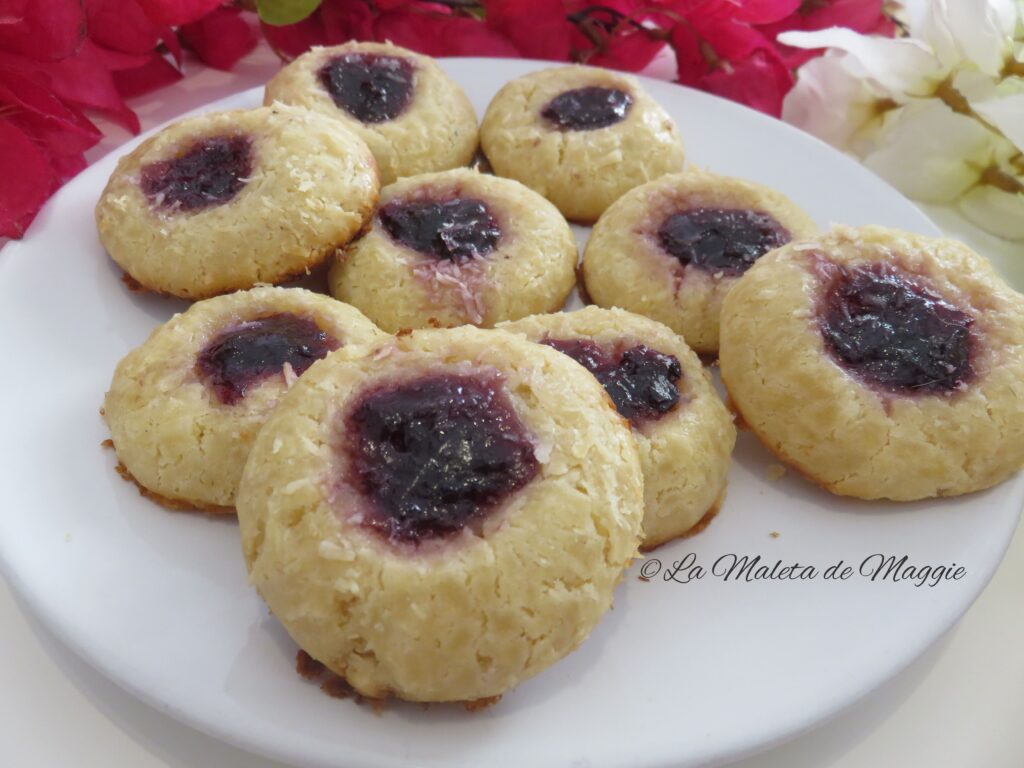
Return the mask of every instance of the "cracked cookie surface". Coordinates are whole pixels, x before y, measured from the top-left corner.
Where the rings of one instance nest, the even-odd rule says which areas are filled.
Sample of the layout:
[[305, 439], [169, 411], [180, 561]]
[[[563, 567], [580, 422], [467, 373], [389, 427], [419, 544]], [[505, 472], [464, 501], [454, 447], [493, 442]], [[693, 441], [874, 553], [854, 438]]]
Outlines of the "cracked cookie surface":
[[382, 184], [390, 184], [402, 177], [465, 166], [470, 163], [477, 149], [478, 131], [476, 112], [462, 88], [449, 77], [432, 58], [389, 43], [352, 41], [338, 46], [313, 48], [284, 67], [266, 84], [265, 105], [278, 102], [302, 106], [339, 121], [365, 141], [376, 159]]
[[[313, 368], [287, 394], [256, 441], [241, 482], [238, 506], [244, 553], [253, 584], [298, 644], [364, 695], [422, 701], [466, 701], [498, 696], [578, 647], [610, 606], [614, 589], [637, 550], [641, 528], [643, 489], [639, 457], [632, 433], [592, 376], [562, 354], [506, 332], [463, 328], [405, 333], [353, 355], [341, 350]], [[406, 471], [419, 463], [420, 474]]]
[[499, 326], [502, 330], [523, 334], [530, 340], [551, 346], [581, 362], [597, 374], [622, 414], [630, 418], [640, 454], [644, 480], [645, 511], [643, 525], [645, 550], [687, 533], [721, 502], [725, 492], [726, 480], [736, 433], [731, 416], [715, 390], [708, 372], [682, 339], [661, 323], [621, 310], [590, 306], [578, 311], [535, 316]]
[[481, 124], [480, 145], [496, 174], [516, 179], [552, 201], [568, 219], [592, 224], [610, 204], [628, 190], [664, 174], [682, 170], [684, 149], [676, 124], [633, 77], [604, 69], [577, 65], [539, 70], [511, 81], [501, 88], [489, 105]]
[[385, 331], [470, 324], [486, 327], [535, 313], [559, 311], [576, 283], [577, 246], [568, 223], [551, 203], [515, 180], [486, 175], [470, 169], [457, 169], [405, 178], [381, 190], [381, 205], [365, 235], [338, 254], [328, 276], [332, 295], [359, 308]]
[[759, 184], [694, 169], [677, 174], [669, 174], [626, 193], [608, 209], [595, 226], [586, 247], [581, 270], [588, 294], [596, 304], [606, 307], [617, 306], [662, 322], [684, 337], [697, 353], [714, 355], [718, 350], [719, 323], [722, 301], [739, 277], [767, 252], [792, 240], [813, 235], [817, 230], [811, 219], [783, 194]]
[[1024, 453], [1024, 297], [1010, 289], [986, 260], [961, 243], [876, 227], [844, 228], [782, 247], [757, 262], [728, 294], [723, 307], [720, 363], [723, 381], [743, 419], [772, 451], [811, 480], [837, 494], [872, 499], [910, 500], [962, 494], [996, 485], [1023, 466]]
[[278, 284], [315, 268], [362, 230], [376, 203], [380, 187], [374, 160], [364, 141], [336, 121], [302, 108], [279, 106], [196, 115], [170, 125], [120, 159], [97, 204], [95, 215], [101, 243], [130, 278], [147, 290], [193, 300], [251, 288], [258, 284]]
[[104, 412], [118, 458], [139, 486], [176, 507], [232, 512], [238, 482], [249, 450], [261, 425], [282, 395], [307, 368], [336, 348], [368, 343], [385, 336], [357, 310], [334, 299], [297, 288], [258, 288], [196, 303], [153, 331], [147, 340], [119, 362], [104, 402]]

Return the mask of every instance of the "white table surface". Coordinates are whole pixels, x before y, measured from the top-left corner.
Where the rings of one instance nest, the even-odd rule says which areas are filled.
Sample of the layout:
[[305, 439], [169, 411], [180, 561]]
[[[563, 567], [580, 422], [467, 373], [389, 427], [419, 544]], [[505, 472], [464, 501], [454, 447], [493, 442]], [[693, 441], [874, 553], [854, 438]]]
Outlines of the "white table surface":
[[[834, 720], [788, 743], [732, 766], [736, 768], [873, 768], [901, 765], [913, 768], [1020, 768], [1024, 761], [1024, 527], [1018, 531], [996, 576], [960, 624], [907, 670]], [[130, 697], [69, 652], [20, 604], [5, 584], [0, 587], [0, 766], [14, 768], [286, 768], [282, 764], [264, 760], [197, 733]], [[195, 107], [264, 82], [279, 67], [275, 56], [262, 44], [229, 74], [193, 66], [189, 78], [133, 102], [145, 129]], [[989, 238], [946, 209], [929, 208], [928, 212], [943, 229], [990, 257], [1019, 288], [1024, 284], [1024, 247]], [[129, 138], [122, 130], [103, 125], [110, 135], [88, 157], [95, 159]], [[655, 69], [659, 75], [671, 70], [663, 61]], [[3, 514], [23, 514], [31, 511], [5, 509]]]

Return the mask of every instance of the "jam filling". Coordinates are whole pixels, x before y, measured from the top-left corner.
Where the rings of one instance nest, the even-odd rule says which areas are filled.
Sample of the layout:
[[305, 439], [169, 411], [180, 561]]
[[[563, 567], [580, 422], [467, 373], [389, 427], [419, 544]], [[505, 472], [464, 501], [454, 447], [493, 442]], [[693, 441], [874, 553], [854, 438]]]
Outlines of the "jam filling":
[[734, 276], [742, 274], [759, 258], [769, 251], [787, 243], [791, 238], [790, 233], [768, 214], [752, 210], [697, 208], [672, 214], [663, 223], [657, 233], [661, 247], [684, 265], [692, 265], [707, 271]]
[[242, 136], [218, 136], [197, 141], [183, 154], [175, 158], [150, 164], [141, 169], [141, 189], [151, 204], [160, 209], [171, 210], [195, 211], [223, 204], [233, 199], [245, 185], [252, 170], [252, 144], [249, 138]]
[[421, 201], [395, 200], [382, 207], [378, 213], [382, 226], [391, 238], [405, 246], [436, 259], [459, 262], [485, 256], [495, 248], [502, 235], [501, 228], [483, 201], [469, 198], [457, 198], [443, 201]]
[[617, 352], [585, 339], [570, 339], [566, 340], [546, 338], [543, 343], [569, 356], [589, 370], [605, 388], [620, 414], [636, 426], [640, 421], [658, 419], [676, 406], [680, 399], [678, 384], [682, 376], [681, 364], [675, 356], [660, 353], [644, 345], [636, 345]]
[[826, 348], [836, 361], [864, 380], [898, 393], [949, 393], [962, 388], [973, 376], [972, 355], [973, 341], [971, 329], [973, 318], [914, 280], [911, 276], [881, 262], [851, 266], [833, 265], [818, 315]]
[[278, 313], [243, 323], [221, 333], [204, 348], [197, 358], [196, 369], [201, 380], [214, 391], [220, 402], [229, 405], [238, 404], [252, 385], [282, 371], [286, 363], [297, 376], [305, 372], [312, 364], [340, 346], [339, 342], [325, 332], [311, 319], [288, 313]]
[[356, 402], [345, 421], [345, 448], [348, 459], [348, 482], [372, 502], [361, 522], [391, 541], [411, 543], [453, 535], [477, 523], [537, 475], [539, 467], [529, 435], [496, 377], [482, 375], [445, 374], [426, 377], [370, 391]]
[[604, 128], [615, 124], [625, 119], [633, 103], [633, 98], [628, 92], [617, 89], [592, 86], [567, 91], [557, 96], [544, 106], [540, 115], [560, 129], [582, 131]]
[[374, 124], [389, 121], [400, 115], [408, 106], [412, 97], [414, 81], [414, 67], [407, 58], [369, 53], [348, 53], [328, 61], [319, 71], [319, 80], [337, 107], [363, 123]]

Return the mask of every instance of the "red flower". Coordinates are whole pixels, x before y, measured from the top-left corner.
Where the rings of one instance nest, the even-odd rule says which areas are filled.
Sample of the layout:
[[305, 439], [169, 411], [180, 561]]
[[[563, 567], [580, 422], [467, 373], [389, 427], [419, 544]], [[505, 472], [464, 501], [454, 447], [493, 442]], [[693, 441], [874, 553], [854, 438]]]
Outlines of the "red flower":
[[85, 8], [89, 38], [95, 43], [106, 48], [124, 53], [148, 55], [153, 52], [159, 43], [174, 38], [174, 34], [170, 27], [157, 24], [151, 20], [137, 3], [130, 0], [85, 0]]
[[48, 157], [32, 138], [10, 119], [0, 118], [0, 164], [4, 169], [4, 180], [0, 182], [0, 237], [20, 238], [42, 204], [59, 185], [58, 177]]
[[671, 44], [676, 53], [679, 82], [734, 100], [775, 116], [781, 113], [782, 99], [795, 82], [791, 69], [784, 63], [773, 42], [752, 24], [771, 24], [793, 13], [799, 5], [799, 0], [747, 0], [741, 4], [727, 0], [684, 0], [666, 5], [665, 15], [679, 19], [671, 30]]
[[38, 60], [58, 60], [73, 54], [86, 38], [86, 19], [81, 2], [65, 0], [0, 0], [0, 50]]
[[494, 31], [479, 19], [434, 10], [414, 9], [393, 11], [381, 14], [375, 21], [374, 28], [376, 40], [386, 40], [431, 56], [520, 56], [519, 51], [506, 37]]
[[520, 52], [508, 39], [481, 20], [444, 4], [411, 0], [380, 0], [370, 3], [365, 0], [325, 0], [313, 14], [298, 23], [286, 26], [275, 26], [263, 22], [263, 34], [275, 51], [285, 60], [291, 60], [315, 45], [331, 45], [353, 40], [387, 41], [433, 56], [519, 56]]
[[[32, 137], [44, 152], [56, 158], [77, 156], [99, 141], [101, 135], [98, 129], [74, 106], [63, 101], [51, 91], [49, 79], [44, 75], [21, 67], [19, 63], [5, 62], [0, 68], [0, 114]], [[76, 164], [66, 159], [58, 161], [61, 167], [70, 167]]]
[[181, 72], [162, 55], [154, 53], [143, 66], [133, 69], [113, 72], [112, 76], [118, 90], [123, 98], [130, 98], [150, 92], [180, 80], [183, 76]]
[[128, 54], [104, 49], [87, 39], [74, 55], [55, 62], [39, 65], [39, 70], [49, 77], [49, 84], [53, 94], [67, 103], [82, 109], [100, 112], [132, 133], [139, 132], [139, 122], [135, 114], [126, 106], [114, 80], [114, 72], [138, 68], [146, 63], [148, 55]]
[[203, 17], [224, 3], [224, 0], [135, 0], [153, 23], [163, 25], [172, 25], [187, 24]]
[[82, 113], [50, 92], [48, 78], [27, 66], [23, 58], [0, 53], [0, 166], [5, 170], [0, 176], [0, 236], [19, 237], [42, 203], [62, 182], [82, 169], [85, 163], [82, 153], [97, 142], [102, 135]]
[[217, 69], [230, 70], [241, 58], [255, 47], [257, 40], [255, 32], [241, 15], [241, 11], [233, 8], [219, 7], [197, 21], [182, 26], [179, 31], [182, 41], [194, 51], [203, 62]]
[[526, 57], [551, 60], [572, 61], [635, 71], [644, 68], [665, 45], [665, 35], [645, 24], [651, 17], [650, 11], [652, 4], [636, 0], [621, 0], [600, 4], [577, 0], [483, 0], [487, 22], [490, 27], [508, 37]]

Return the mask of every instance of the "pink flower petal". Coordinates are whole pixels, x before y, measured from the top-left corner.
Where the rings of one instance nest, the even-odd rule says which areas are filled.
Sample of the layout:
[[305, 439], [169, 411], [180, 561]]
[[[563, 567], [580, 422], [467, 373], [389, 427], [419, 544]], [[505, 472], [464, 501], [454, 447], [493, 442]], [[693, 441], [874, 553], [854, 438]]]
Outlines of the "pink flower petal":
[[103, 135], [75, 106], [63, 102], [53, 92], [49, 79], [40, 72], [18, 71], [9, 67], [0, 67], [0, 108], [7, 106], [13, 107], [8, 118], [40, 143], [43, 148], [54, 154], [78, 154], [96, 144]]
[[742, 62], [734, 62], [728, 70], [721, 68], [715, 70], [703, 79], [702, 85], [705, 90], [743, 104], [775, 117], [780, 116], [784, 97], [793, 85], [793, 76], [789, 69], [783, 65], [777, 55], [767, 50], [758, 50]]
[[0, 118], [0, 164], [6, 171], [0, 175], [0, 237], [20, 238], [44, 202], [57, 187], [58, 181], [46, 155], [35, 142], [10, 120]]
[[29, 4], [29, 0], [0, 0], [0, 25], [15, 24], [21, 22], [25, 14]]
[[149, 19], [138, 4], [133, 0], [85, 0], [85, 8], [88, 25], [89, 38], [100, 45], [110, 49], [132, 54], [148, 54], [155, 48], [160, 39], [161, 28]]
[[549, 0], [484, 0], [486, 23], [491, 29], [509, 39], [525, 57], [567, 62], [570, 57], [575, 28], [568, 20], [563, 3]]
[[375, 40], [373, 25], [374, 17], [366, 2], [353, 2], [349, 0], [325, 0], [311, 16], [295, 24], [284, 26], [275, 26], [262, 23], [263, 35], [273, 49], [283, 60], [288, 61], [303, 53], [314, 45], [328, 45], [344, 42], [351, 39], [362, 40]]
[[223, 4], [224, 0], [136, 0], [150, 20], [159, 25], [175, 25], [186, 24], [198, 20], [219, 6]]
[[58, 60], [74, 53], [85, 39], [86, 31], [86, 17], [80, 0], [32, 0], [28, 3], [0, 0], [0, 16], [21, 19], [18, 23], [0, 24], [0, 49], [42, 61]]
[[138, 133], [140, 126], [137, 116], [125, 104], [114, 83], [111, 71], [108, 67], [110, 58], [88, 39], [74, 56], [50, 64], [40, 65], [40, 69], [49, 76], [53, 92], [64, 101], [85, 109], [91, 109], [99, 111], [132, 133]]
[[641, 31], [634, 29], [627, 29], [616, 33], [610, 37], [605, 51], [600, 51], [586, 62], [592, 65], [632, 71], [639, 71], [648, 65], [666, 45], [665, 40], [658, 40]]
[[373, 15], [369, 7], [370, 3], [347, 0], [325, 0], [318, 11], [321, 19], [325, 36], [330, 43], [340, 43], [351, 39], [362, 40], [374, 40], [373, 27]]
[[130, 98], [147, 93], [170, 84], [179, 80], [183, 77], [182, 73], [158, 53], [153, 53], [147, 63], [139, 68], [117, 71], [113, 73], [113, 79], [119, 93], [125, 98]]
[[701, 42], [692, 26], [688, 24], [679, 23], [672, 28], [670, 42], [676, 56], [678, 79], [681, 84], [697, 87], [708, 70], [709, 66], [701, 50]]
[[182, 26], [179, 31], [182, 41], [196, 53], [203, 62], [217, 69], [230, 70], [241, 58], [255, 47], [257, 40], [255, 32], [241, 15], [241, 11], [233, 8], [218, 8], [196, 22]]
[[61, 155], [56, 154], [50, 156], [51, 165], [56, 173], [58, 179], [61, 184], [65, 183], [87, 167], [88, 164], [83, 154]]
[[503, 35], [487, 26], [483, 21], [469, 17], [428, 13], [424, 14], [399, 12], [382, 13], [377, 19], [375, 26], [376, 39], [386, 40], [431, 56], [520, 56], [517, 48]]
[[736, 4], [733, 18], [738, 21], [753, 24], [767, 24], [776, 22], [800, 10], [802, 4], [801, 0], [744, 0]]

